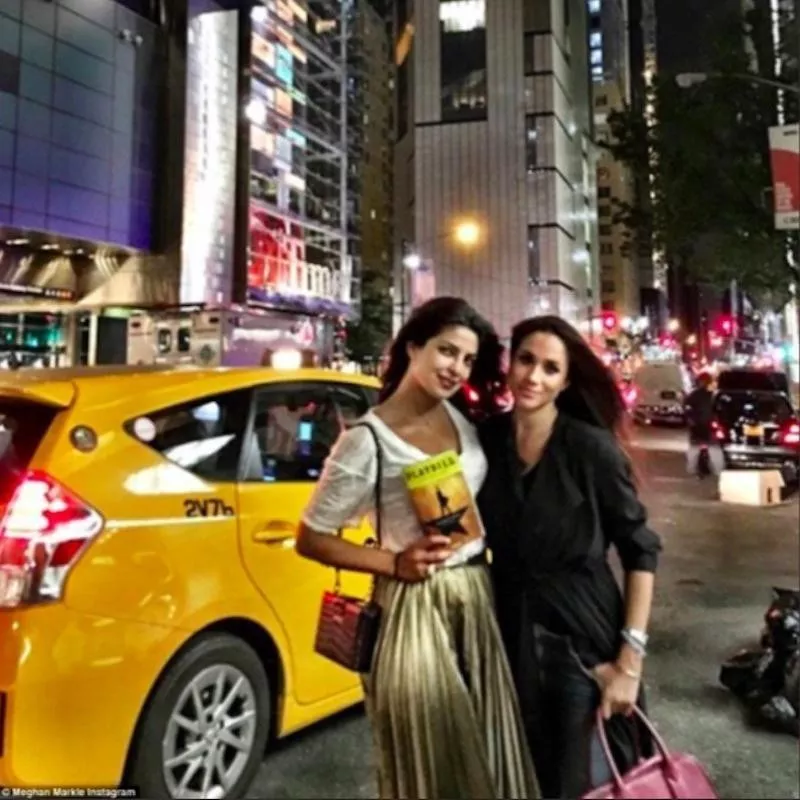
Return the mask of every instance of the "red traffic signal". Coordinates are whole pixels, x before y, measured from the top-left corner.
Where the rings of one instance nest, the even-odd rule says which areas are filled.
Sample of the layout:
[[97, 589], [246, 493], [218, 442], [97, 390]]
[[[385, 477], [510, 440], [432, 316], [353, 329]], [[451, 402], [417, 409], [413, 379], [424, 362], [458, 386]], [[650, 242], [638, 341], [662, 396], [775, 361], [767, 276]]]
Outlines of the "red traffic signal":
[[734, 322], [731, 316], [723, 316], [719, 318], [718, 325], [720, 332], [725, 336], [729, 336], [733, 334], [734, 330]]
[[602, 314], [602, 323], [604, 330], [608, 331], [612, 331], [616, 328], [617, 324], [617, 317], [615, 313], [611, 312], [607, 312]]

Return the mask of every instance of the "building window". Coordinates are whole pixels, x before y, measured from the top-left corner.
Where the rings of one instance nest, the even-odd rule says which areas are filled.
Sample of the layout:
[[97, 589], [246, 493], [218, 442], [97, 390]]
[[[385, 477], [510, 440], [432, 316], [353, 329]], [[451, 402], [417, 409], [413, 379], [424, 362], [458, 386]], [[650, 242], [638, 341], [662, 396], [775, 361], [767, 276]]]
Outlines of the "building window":
[[[597, 196], [601, 199], [608, 199], [611, 195], [611, 191], [610, 187], [605, 186], [603, 187], [598, 187], [598, 192]], [[605, 206], [602, 207], [605, 208]]]
[[526, 161], [526, 168], [529, 173], [535, 170], [538, 165], [539, 127], [538, 129], [539, 117], [536, 115], [526, 115], [525, 145]]
[[590, 14], [595, 14], [600, 13], [601, 0], [588, 0], [588, 10]]
[[612, 233], [612, 227], [609, 225], [599, 225], [599, 236], [610, 236]]
[[608, 204], [600, 204], [598, 207], [598, 216], [602, 218], [606, 218], [611, 216], [611, 206]]
[[592, 49], [590, 55], [590, 61], [592, 65], [602, 65], [602, 49]]
[[526, 75], [532, 74], [536, 71], [535, 64], [535, 34], [531, 33], [527, 33], [524, 35], [523, 46], [523, 53], [524, 71]]
[[600, 246], [600, 251], [601, 255], [613, 255], [614, 250], [612, 243], [602, 243]]
[[591, 48], [602, 48], [602, 33], [599, 31], [592, 31], [590, 34], [589, 43]]
[[461, 121], [486, 119], [487, 109], [487, 69], [485, 11], [485, 0], [440, 0], [440, 29], [441, 109], [443, 121]]
[[540, 230], [538, 226], [528, 226], [527, 246], [528, 254], [528, 276], [530, 281], [539, 281], [541, 277], [540, 252]]
[[610, 280], [603, 280], [601, 284], [601, 290], [603, 294], [614, 294], [616, 290], [615, 282]]
[[603, 70], [602, 66], [592, 66], [592, 78], [597, 81], [601, 81], [603, 77]]

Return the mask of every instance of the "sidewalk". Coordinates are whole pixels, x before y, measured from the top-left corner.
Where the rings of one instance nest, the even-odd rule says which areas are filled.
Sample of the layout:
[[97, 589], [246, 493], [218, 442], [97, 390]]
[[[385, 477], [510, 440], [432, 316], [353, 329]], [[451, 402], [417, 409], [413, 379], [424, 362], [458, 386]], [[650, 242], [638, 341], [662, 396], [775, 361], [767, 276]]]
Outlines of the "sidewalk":
[[651, 450], [644, 452], [647, 485], [643, 494], [650, 513], [652, 527], [662, 536], [664, 551], [658, 574], [646, 675], [651, 714], [670, 747], [694, 754], [707, 766], [717, 786], [719, 797], [797, 798], [800, 779], [796, 739], [747, 727], [740, 702], [718, 682], [720, 663], [742, 647], [751, 646], [757, 641], [773, 585], [797, 586], [798, 542], [798, 497], [777, 507], [753, 508], [723, 504], [713, 499], [714, 485], [683, 477], [683, 458], [677, 453]]

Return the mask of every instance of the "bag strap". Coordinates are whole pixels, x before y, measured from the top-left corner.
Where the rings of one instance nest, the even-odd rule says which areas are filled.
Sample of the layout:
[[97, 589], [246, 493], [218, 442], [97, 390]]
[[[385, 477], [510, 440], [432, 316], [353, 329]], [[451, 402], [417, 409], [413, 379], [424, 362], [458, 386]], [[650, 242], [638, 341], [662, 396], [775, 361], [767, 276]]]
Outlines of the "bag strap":
[[[376, 520], [375, 532], [377, 539], [377, 545], [380, 546], [382, 539], [382, 481], [383, 473], [382, 450], [378, 436], [372, 425], [365, 421], [354, 424], [351, 428], [364, 427], [368, 429], [373, 440], [376, 450], [376, 475], [374, 493]], [[336, 594], [340, 594], [341, 588], [341, 570], [335, 567], [335, 581], [334, 590]], [[342, 536], [342, 531], [340, 528], [338, 535]]]
[[[603, 717], [602, 710], [598, 708], [596, 715], [596, 727], [602, 750], [612, 774], [612, 779], [618, 788], [620, 796], [624, 796], [625, 787], [624, 778], [620, 773], [613, 757], [607, 735], [605, 721]], [[666, 770], [671, 769], [672, 763], [671, 755], [665, 743], [656, 730], [652, 723], [638, 706], [634, 706], [634, 714], [648, 730], [652, 737], [656, 749], [659, 753]]]
[[373, 440], [376, 450], [376, 476], [374, 494], [376, 517], [376, 533], [378, 546], [380, 546], [382, 539], [382, 489], [383, 467], [382, 450], [379, 438], [373, 426], [368, 422], [362, 421], [352, 427], [364, 427], [368, 429]]

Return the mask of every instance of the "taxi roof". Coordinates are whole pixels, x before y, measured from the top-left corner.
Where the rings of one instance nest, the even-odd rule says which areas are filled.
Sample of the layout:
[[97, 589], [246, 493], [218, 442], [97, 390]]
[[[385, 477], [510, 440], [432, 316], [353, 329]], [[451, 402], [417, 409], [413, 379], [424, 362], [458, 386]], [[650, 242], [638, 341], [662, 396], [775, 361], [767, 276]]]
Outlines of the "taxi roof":
[[329, 382], [354, 384], [375, 389], [381, 384], [372, 376], [319, 368], [304, 368], [281, 370], [269, 367], [207, 367], [164, 365], [109, 365], [92, 367], [75, 367], [21, 370], [6, 373], [0, 376], [0, 400], [4, 397], [41, 403], [46, 405], [65, 408], [76, 403], [83, 407], [141, 401], [145, 394], [151, 396], [147, 399], [171, 402], [267, 383], [282, 382]]

